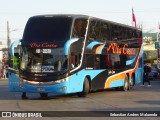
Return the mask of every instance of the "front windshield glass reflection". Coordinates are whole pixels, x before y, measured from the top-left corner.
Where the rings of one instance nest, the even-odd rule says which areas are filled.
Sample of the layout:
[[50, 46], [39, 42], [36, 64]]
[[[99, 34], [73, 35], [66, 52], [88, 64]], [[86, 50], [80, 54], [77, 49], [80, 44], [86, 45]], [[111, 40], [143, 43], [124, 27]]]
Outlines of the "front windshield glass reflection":
[[51, 73], [63, 71], [67, 70], [67, 59], [65, 55], [64, 54], [64, 49], [62, 48], [46, 49], [28, 49], [27, 47], [23, 47], [22, 52], [22, 58], [20, 66], [21, 70], [26, 70], [27, 72], [40, 73]]

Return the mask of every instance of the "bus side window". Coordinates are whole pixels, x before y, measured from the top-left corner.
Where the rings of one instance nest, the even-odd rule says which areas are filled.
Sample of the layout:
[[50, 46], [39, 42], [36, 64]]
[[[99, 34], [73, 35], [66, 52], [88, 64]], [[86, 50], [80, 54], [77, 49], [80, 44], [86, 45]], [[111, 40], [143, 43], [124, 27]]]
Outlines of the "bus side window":
[[72, 69], [76, 67], [80, 64], [81, 56], [81, 54], [79, 53], [73, 53], [73, 51], [70, 55], [70, 68]]
[[72, 37], [80, 38], [85, 36], [87, 24], [87, 20], [85, 19], [77, 19], [77, 21], [76, 19], [73, 27], [73, 30]]
[[94, 62], [94, 69], [100, 69], [100, 56], [99, 55], [95, 55]]
[[96, 40], [95, 26], [95, 21], [93, 19], [90, 23], [88, 35], [88, 40], [91, 41]]
[[103, 41], [108, 40], [110, 39], [110, 35], [109, 28], [107, 24], [103, 24], [102, 29], [101, 27], [102, 40], [105, 40]]
[[71, 53], [70, 60], [70, 66], [72, 70], [75, 66], [75, 57], [74, 53]]
[[100, 55], [100, 68], [103, 69], [111, 69], [112, 67], [111, 55], [107, 54], [109, 55], [102, 55], [104, 54]]
[[107, 54], [109, 55], [106, 55], [106, 59], [105, 60], [107, 69], [108, 68], [112, 68], [112, 64], [111, 55]]
[[123, 54], [121, 54], [120, 57], [120, 67], [122, 68], [126, 67], [126, 62], [127, 56]]

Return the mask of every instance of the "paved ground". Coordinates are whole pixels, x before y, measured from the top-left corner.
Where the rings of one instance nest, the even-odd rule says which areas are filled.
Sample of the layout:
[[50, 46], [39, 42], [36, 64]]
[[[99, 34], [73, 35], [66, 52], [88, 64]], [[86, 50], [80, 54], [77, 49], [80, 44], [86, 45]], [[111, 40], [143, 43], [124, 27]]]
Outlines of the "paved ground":
[[[152, 81], [151, 82], [151, 87], [136, 85], [132, 90], [127, 92], [113, 90], [108, 90], [97, 92], [91, 93], [85, 98], [80, 98], [75, 95], [57, 96], [53, 96], [51, 93], [49, 98], [47, 99], [41, 99], [39, 95], [40, 94], [28, 94], [29, 99], [27, 100], [21, 100], [21, 94], [19, 93], [12, 93], [8, 91], [8, 80], [1, 79], [0, 82], [0, 111], [70, 111], [74, 113], [72, 114], [77, 114], [77, 113], [73, 111], [159, 111], [160, 113], [160, 80]], [[90, 119], [95, 120], [104, 119], [102, 120], [115, 119], [119, 120], [124, 119], [131, 119], [133, 120], [137, 118], [135, 117], [103, 117], [79, 117], [89, 113], [80, 112], [82, 113], [78, 113], [78, 117], [59, 117], [53, 118], [59, 120], [63, 119], [67, 120], [71, 119], [75, 120], [79, 120], [81, 119], [86, 120]], [[154, 119], [156, 120], [160, 119], [160, 118], [156, 117], [139, 117], [139, 119], [146, 120]], [[52, 114], [54, 113], [47, 113], [47, 115]], [[52, 119], [48, 117], [44, 119]], [[40, 120], [45, 118], [38, 118]], [[1, 119], [5, 119], [7, 118], [3, 118]], [[14, 119], [18, 119], [20, 118], [16, 118]], [[28, 118], [24, 118], [22, 119], [26, 119]], [[34, 118], [29, 118], [32, 119]]]

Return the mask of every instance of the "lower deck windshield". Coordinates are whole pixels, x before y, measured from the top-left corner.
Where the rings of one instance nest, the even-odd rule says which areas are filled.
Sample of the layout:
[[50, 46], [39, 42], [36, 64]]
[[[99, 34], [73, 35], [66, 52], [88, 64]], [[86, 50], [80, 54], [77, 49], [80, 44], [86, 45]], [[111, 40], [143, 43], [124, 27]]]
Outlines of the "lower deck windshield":
[[67, 70], [67, 58], [64, 54], [64, 49], [62, 48], [46, 49], [30, 49], [26, 47], [23, 47], [22, 50], [22, 57], [20, 65], [20, 69], [23, 71], [34, 73], [50, 73], [63, 72]]

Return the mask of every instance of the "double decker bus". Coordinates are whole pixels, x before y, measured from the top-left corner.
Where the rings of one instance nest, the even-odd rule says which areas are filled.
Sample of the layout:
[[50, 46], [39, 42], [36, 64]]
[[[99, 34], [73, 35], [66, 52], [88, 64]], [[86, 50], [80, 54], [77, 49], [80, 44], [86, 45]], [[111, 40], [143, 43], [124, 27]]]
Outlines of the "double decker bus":
[[[76, 93], [80, 97], [85, 97], [89, 92], [111, 88], [117, 88], [124, 91], [130, 90], [135, 84], [140, 83], [143, 78], [143, 58], [142, 31], [137, 29], [130, 26], [125, 25], [89, 16], [83, 15], [42, 15], [38, 16], [34, 16], [29, 19], [26, 25], [22, 39], [12, 43], [10, 49], [10, 56], [9, 79], [9, 87], [10, 91], [15, 92], [40, 93], [40, 97], [47, 97], [49, 93], [59, 95], [72, 93]], [[20, 43], [20, 51], [18, 56], [19, 58], [18, 67], [11, 63], [15, 55], [14, 48]]]

